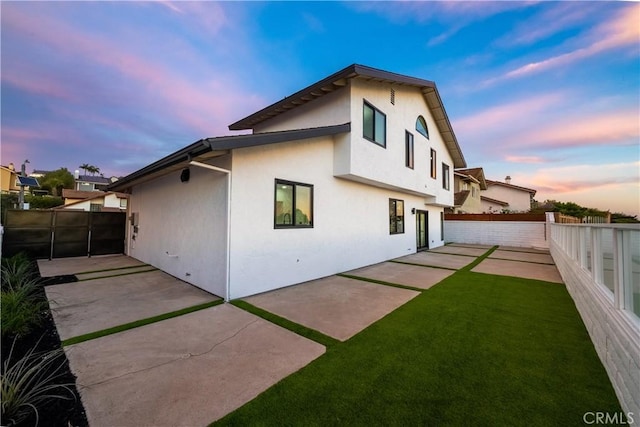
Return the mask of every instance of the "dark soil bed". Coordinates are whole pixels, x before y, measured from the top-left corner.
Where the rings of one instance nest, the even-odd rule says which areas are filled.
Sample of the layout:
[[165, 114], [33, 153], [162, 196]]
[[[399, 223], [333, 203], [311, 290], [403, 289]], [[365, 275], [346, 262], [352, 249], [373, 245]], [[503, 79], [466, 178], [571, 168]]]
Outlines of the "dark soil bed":
[[[65, 354], [60, 377], [56, 379], [55, 383], [69, 385], [70, 391], [60, 388], [55, 392], [65, 395], [68, 399], [57, 399], [49, 401], [47, 405], [38, 409], [38, 426], [50, 427], [66, 427], [70, 426], [84, 427], [88, 426], [85, 411], [76, 387], [76, 379], [70, 370], [68, 361]], [[21, 357], [28, 351], [37, 345], [37, 351], [48, 351], [61, 348], [61, 342], [54, 323], [48, 304], [47, 309], [43, 316], [43, 322], [29, 334], [16, 340], [12, 356], [14, 360]], [[44, 284], [56, 284], [75, 280], [70, 278], [61, 278], [41, 279], [41, 285], [39, 289], [40, 297], [46, 301], [46, 295], [44, 289]], [[10, 352], [13, 341], [12, 337], [2, 339], [2, 362], [3, 366]], [[36, 417], [33, 415], [22, 422], [17, 426], [36, 426]], [[6, 420], [2, 420], [2, 426], [6, 425]]]

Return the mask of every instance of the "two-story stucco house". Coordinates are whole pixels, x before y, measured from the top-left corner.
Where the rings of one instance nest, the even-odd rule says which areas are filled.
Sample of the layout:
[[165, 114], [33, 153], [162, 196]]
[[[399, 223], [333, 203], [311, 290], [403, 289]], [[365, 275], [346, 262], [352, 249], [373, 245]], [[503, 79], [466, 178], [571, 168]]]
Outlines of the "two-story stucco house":
[[454, 203], [453, 169], [467, 166], [434, 82], [356, 65], [352, 65], [228, 126], [232, 130], [252, 130], [251, 134], [202, 139], [110, 185], [109, 190], [129, 192], [130, 228], [128, 254], [225, 299], [233, 299], [272, 290], [443, 245], [443, 210]]
[[508, 175], [503, 182], [490, 180], [486, 180], [487, 186], [486, 190], [482, 190], [481, 197], [483, 212], [491, 213], [510, 212], [516, 213], [521, 212], [527, 212], [531, 210], [536, 190], [511, 184], [511, 179]]

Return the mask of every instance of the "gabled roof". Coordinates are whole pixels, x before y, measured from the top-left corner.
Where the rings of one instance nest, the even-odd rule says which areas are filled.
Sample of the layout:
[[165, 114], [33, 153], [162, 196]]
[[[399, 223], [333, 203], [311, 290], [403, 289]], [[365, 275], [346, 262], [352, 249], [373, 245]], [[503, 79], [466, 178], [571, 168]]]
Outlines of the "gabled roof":
[[481, 200], [484, 201], [491, 203], [497, 204], [503, 206], [508, 206], [509, 204], [508, 202], [502, 201], [496, 199], [488, 198], [490, 197], [481, 196]]
[[98, 184], [110, 184], [111, 180], [108, 178], [103, 177], [99, 176], [81, 175], [78, 175], [80, 176], [76, 179], [76, 182], [84, 182]]
[[483, 168], [479, 167], [480, 168], [457, 169], [456, 168], [455, 172], [470, 176], [476, 180], [480, 185], [481, 190], [487, 190], [487, 181], [485, 178]]
[[490, 180], [486, 180], [487, 184], [490, 185], [498, 185], [530, 193], [534, 195], [536, 194], [537, 190], [505, 183], [503, 182]]
[[470, 191], [468, 190], [464, 190], [454, 194], [454, 206], [457, 207], [461, 206], [464, 204], [470, 193]]
[[222, 155], [235, 148], [241, 148], [314, 138], [323, 136], [336, 135], [342, 133], [350, 132], [350, 122], [345, 124], [312, 128], [229, 136], [218, 137], [202, 139], [155, 162], [109, 185], [107, 190], [123, 190], [130, 187], [135, 183], [142, 182], [154, 176], [158, 176], [187, 166], [190, 161], [210, 153]]
[[357, 64], [353, 64], [281, 100], [230, 125], [229, 130], [237, 130], [252, 129], [258, 124], [325, 95], [336, 90], [346, 86], [349, 79], [360, 78], [372, 81], [390, 83], [397, 85], [406, 85], [420, 88], [447, 148], [451, 154], [454, 162], [454, 168], [466, 168], [466, 163], [441, 98], [434, 82], [404, 75], [389, 72]]
[[[90, 196], [65, 205], [54, 208], [58, 210], [67, 208], [67, 207], [75, 205], [100, 198], [104, 199], [106, 197], [110, 195], [114, 195], [119, 198], [129, 198], [128, 194], [114, 192], [112, 191], [105, 192], [101, 191], [92, 191], [88, 192], [84, 191], [76, 191], [76, 193], [90, 193]], [[73, 198], [75, 197], [65, 196], [68, 198]], [[65, 197], [64, 194], [64, 188], [63, 191], [63, 197]]]
[[72, 199], [84, 199], [98, 197], [103, 196], [105, 193], [101, 191], [85, 191], [70, 189], [62, 189], [62, 197]]

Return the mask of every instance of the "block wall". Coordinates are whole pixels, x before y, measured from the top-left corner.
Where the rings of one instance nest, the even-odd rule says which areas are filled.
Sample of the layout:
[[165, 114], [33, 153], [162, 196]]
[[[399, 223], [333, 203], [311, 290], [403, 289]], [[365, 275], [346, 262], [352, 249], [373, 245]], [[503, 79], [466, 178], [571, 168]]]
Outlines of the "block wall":
[[498, 245], [518, 247], [522, 247], [549, 248], [549, 242], [547, 234], [547, 224], [543, 222], [498, 221], [469, 221], [445, 220], [445, 242], [492, 245]]

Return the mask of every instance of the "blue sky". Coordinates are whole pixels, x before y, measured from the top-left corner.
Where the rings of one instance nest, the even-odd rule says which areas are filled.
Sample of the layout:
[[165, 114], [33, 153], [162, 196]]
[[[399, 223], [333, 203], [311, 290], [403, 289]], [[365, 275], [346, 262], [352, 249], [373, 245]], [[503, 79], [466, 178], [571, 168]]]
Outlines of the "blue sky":
[[513, 184], [538, 189], [536, 200], [552, 199], [640, 215], [640, 3], [623, 2], [111, 2], [1, 2], [1, 164], [30, 160], [27, 170], [66, 167], [72, 171], [85, 162], [99, 167], [105, 176], [125, 175], [201, 138], [232, 134], [226, 126], [354, 62], [436, 82], [469, 167], [484, 167], [486, 178], [500, 180], [510, 174]]

